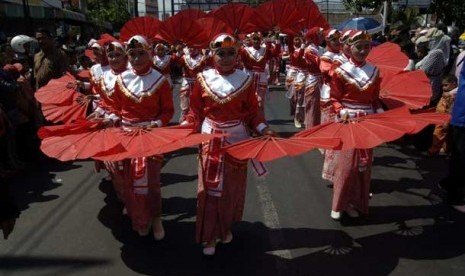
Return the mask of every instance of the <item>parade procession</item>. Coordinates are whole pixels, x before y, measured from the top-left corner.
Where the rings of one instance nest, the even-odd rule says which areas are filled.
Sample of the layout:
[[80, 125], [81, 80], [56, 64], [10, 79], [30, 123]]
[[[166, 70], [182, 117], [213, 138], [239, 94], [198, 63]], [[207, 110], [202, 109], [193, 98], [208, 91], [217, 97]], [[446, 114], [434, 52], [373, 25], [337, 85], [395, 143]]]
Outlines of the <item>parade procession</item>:
[[[0, 210], [5, 249], [0, 254], [0, 263], [18, 272], [13, 256], [22, 251], [6, 243], [27, 230], [21, 230], [23, 217], [31, 224], [49, 224], [48, 232], [61, 223], [53, 218], [59, 214], [70, 218], [76, 213], [75, 227], [58, 236], [63, 245], [86, 226], [112, 229], [99, 238], [80, 242], [93, 252], [104, 250], [103, 240], [114, 239], [124, 243], [120, 257], [135, 275], [334, 275], [346, 272], [350, 275], [409, 275], [415, 270], [396, 267], [402, 258], [433, 259], [435, 247], [438, 259], [464, 258], [465, 167], [465, 71], [463, 67], [465, 40], [459, 39], [460, 29], [439, 24], [411, 31], [402, 26], [390, 29], [357, 16], [339, 25], [332, 25], [312, 0], [271, 0], [253, 7], [244, 3], [227, 3], [209, 11], [186, 8], [163, 20], [147, 15], [129, 19], [118, 32], [98, 34], [86, 40], [80, 57], [69, 51], [66, 43], [58, 44], [48, 28], [36, 28], [33, 36], [17, 35], [8, 40], [8, 50], [2, 51], [0, 119], [0, 170], [2, 182]], [[27, 213], [40, 205], [23, 201], [18, 194], [22, 181], [31, 187], [45, 165], [53, 175], [52, 187], [67, 186], [75, 192], [44, 201], [55, 204], [47, 217], [37, 220]], [[429, 235], [431, 245], [415, 246], [413, 241], [404, 243], [392, 237], [396, 232], [401, 237]], [[425, 275], [464, 275], [464, 263], [450, 270], [434, 269]], [[175, 269], [177, 255], [203, 264], [189, 272], [189, 266]], [[82, 185], [88, 182], [95, 204], [86, 206]], [[107, 261], [82, 260], [72, 266], [105, 266]], [[170, 268], [164, 268], [156, 259], [164, 250], [168, 252]], [[357, 268], [357, 258], [350, 259], [351, 254], [376, 258]], [[103, 205], [112, 209], [105, 214], [89, 207]], [[374, 225], [388, 229], [368, 232], [362, 228]], [[36, 189], [46, 199], [51, 189]], [[89, 270], [76, 273], [83, 275], [103, 275]], [[50, 274], [61, 275], [74, 270], [68, 268]], [[419, 197], [414, 204], [407, 200], [407, 196]], [[412, 253], [403, 252], [401, 248], [413, 246]], [[376, 266], [384, 260], [397, 264]], [[415, 172], [420, 178], [409, 183]], [[251, 257], [258, 250], [263, 250], [262, 255]], [[425, 215], [428, 211], [435, 214], [434, 219]], [[193, 250], [185, 251], [180, 241]], [[429, 207], [419, 208], [420, 200]], [[363, 251], [371, 241], [373, 248]], [[73, 199], [75, 206], [65, 207]], [[60, 174], [69, 170], [69, 177]]]

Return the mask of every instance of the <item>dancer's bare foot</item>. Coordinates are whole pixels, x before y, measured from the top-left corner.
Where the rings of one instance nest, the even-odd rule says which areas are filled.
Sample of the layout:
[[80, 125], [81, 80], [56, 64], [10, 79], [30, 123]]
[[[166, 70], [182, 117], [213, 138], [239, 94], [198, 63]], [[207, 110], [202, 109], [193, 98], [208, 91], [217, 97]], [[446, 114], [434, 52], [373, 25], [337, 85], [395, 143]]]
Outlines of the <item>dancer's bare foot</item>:
[[163, 239], [165, 237], [165, 233], [161, 218], [159, 217], [157, 217], [153, 219], [153, 235], [155, 239], [156, 240], [158, 241]]
[[204, 255], [209, 256], [215, 255], [216, 245], [216, 240], [212, 240], [204, 244], [203, 253]]

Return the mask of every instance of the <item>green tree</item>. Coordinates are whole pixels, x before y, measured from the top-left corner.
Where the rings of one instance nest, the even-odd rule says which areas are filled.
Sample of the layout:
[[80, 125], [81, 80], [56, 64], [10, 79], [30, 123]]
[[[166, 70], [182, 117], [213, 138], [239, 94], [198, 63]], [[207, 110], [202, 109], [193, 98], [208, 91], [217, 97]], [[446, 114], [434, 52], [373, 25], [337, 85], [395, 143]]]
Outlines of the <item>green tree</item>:
[[345, 8], [353, 13], [357, 14], [362, 12], [365, 9], [377, 9], [383, 4], [384, 0], [342, 0], [343, 4]]
[[463, 0], [433, 0], [430, 8], [430, 12], [437, 14], [437, 20], [440, 20], [446, 24], [450, 26], [453, 22], [461, 29], [465, 28], [465, 6]]
[[130, 19], [130, 15], [127, 8], [127, 0], [115, 0], [111, 1], [95, 0], [89, 0], [88, 3], [89, 17], [98, 25], [103, 29], [103, 22], [110, 22], [113, 26], [113, 30], [118, 30]]

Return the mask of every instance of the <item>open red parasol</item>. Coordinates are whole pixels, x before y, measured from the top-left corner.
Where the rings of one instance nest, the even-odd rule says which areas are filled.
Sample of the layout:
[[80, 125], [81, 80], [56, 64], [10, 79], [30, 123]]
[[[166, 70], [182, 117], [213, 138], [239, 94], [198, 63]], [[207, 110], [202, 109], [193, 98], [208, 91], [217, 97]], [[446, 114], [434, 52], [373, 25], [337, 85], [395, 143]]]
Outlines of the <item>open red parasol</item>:
[[430, 82], [423, 70], [417, 70], [416, 71], [404, 72], [394, 75], [381, 83], [380, 92], [379, 96], [383, 103], [390, 109], [396, 108], [404, 105], [411, 109], [419, 109], [429, 104], [432, 93], [432, 90]]
[[118, 140], [116, 140], [111, 128], [89, 128], [86, 132], [76, 133], [60, 136], [49, 136], [42, 140], [40, 147], [43, 153], [50, 157], [52, 157], [62, 161], [68, 161], [80, 159], [87, 159], [102, 152], [106, 152], [107, 154], [124, 150]]
[[52, 79], [44, 86], [38, 89], [34, 94], [34, 96], [39, 103], [43, 104], [66, 105], [71, 104], [73, 100], [73, 96], [76, 92], [77, 87], [75, 78], [71, 74], [67, 73], [67, 74], [57, 79]]
[[280, 32], [293, 34], [293, 27], [304, 21], [304, 19], [298, 11], [295, 6], [286, 0], [273, 0], [261, 4], [254, 9], [254, 15], [251, 19], [251, 23], [262, 31], [269, 31], [277, 29]]
[[124, 24], [120, 32], [120, 40], [124, 42], [128, 41], [132, 36], [137, 35], [141, 35], [151, 39], [154, 39], [161, 23], [157, 18], [150, 16], [144, 16], [140, 17], [136, 17], [130, 20]]
[[67, 124], [72, 122], [80, 118], [85, 118], [90, 101], [88, 97], [78, 92], [74, 92], [71, 103], [66, 105], [44, 104], [41, 106], [42, 112], [44, 116], [47, 120], [52, 122], [57, 123], [61, 122]]
[[415, 129], [416, 124], [413, 118], [410, 114], [407, 108], [397, 108], [386, 112], [348, 119], [345, 123], [344, 121], [331, 122], [308, 129], [297, 133], [295, 137], [304, 137], [308, 136], [315, 137], [329, 137], [340, 138], [342, 145], [336, 149], [346, 150], [351, 149], [365, 149], [372, 148], [383, 143], [395, 140], [410, 132]]
[[340, 143], [340, 139], [326, 137], [322, 138], [306, 137], [294, 137], [287, 139], [268, 136], [261, 136], [254, 138], [248, 139], [225, 147], [220, 150], [223, 151], [237, 159], [242, 160], [249, 159], [253, 159], [264, 162], [270, 161], [287, 156], [296, 156], [316, 148], [336, 148]]
[[398, 73], [403, 72], [404, 68], [408, 65], [409, 59], [406, 54], [402, 53], [400, 46], [394, 43], [390, 42], [385, 42], [378, 46], [372, 48], [367, 58], [367, 61], [377, 66], [380, 71], [380, 75], [383, 79], [383, 81], [387, 81], [389, 78]]
[[202, 26], [206, 34], [207, 39], [208, 41], [212, 41], [218, 34], [223, 33], [233, 34], [233, 30], [223, 21], [215, 17], [206, 17], [198, 19], [195, 21]]
[[256, 31], [255, 27], [249, 23], [254, 15], [254, 9], [247, 4], [237, 3], [228, 3], [230, 4], [225, 4], [209, 13], [209, 16], [213, 16], [223, 21], [233, 30], [233, 33], [236, 37], [240, 34], [247, 34]]
[[412, 118], [413, 116], [416, 123], [416, 124], [415, 128], [408, 134], [416, 134], [429, 125], [433, 124], [438, 125], [445, 124], [449, 122], [451, 118], [451, 115], [447, 113], [441, 113], [435, 112], [435, 109], [428, 109], [419, 111], [415, 112], [412, 112]]
[[195, 143], [187, 143], [183, 144], [178, 141], [185, 138], [194, 133], [193, 129], [180, 126], [176, 126], [174, 127], [165, 127], [148, 129], [139, 127], [129, 128], [126, 130], [117, 129], [113, 130], [114, 137], [120, 142], [124, 149], [124, 150], [116, 153], [112, 152], [94, 156], [94, 159], [105, 161], [116, 161], [131, 158], [136, 158], [150, 156], [164, 153], [187, 146], [191, 146], [207, 140], [212, 135], [203, 135], [202, 139], [194, 141]]
[[193, 18], [189, 17], [189, 13], [179, 13], [174, 16], [167, 19], [160, 24], [158, 32], [156, 39], [160, 39], [174, 45], [178, 43], [182, 43], [189, 47], [202, 48], [207, 48], [209, 42], [206, 34], [202, 26], [195, 22]]

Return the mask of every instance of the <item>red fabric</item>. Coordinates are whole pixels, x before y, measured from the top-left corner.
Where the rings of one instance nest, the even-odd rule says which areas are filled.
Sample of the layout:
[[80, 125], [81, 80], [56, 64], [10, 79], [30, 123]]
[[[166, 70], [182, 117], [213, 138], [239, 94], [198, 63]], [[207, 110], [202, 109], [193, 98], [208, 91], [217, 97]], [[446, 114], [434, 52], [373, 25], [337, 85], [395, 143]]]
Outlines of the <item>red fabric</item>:
[[223, 21], [232, 29], [234, 34], [236, 37], [240, 34], [248, 34], [256, 31], [254, 26], [250, 22], [254, 14], [254, 10], [249, 5], [240, 3], [228, 3], [230, 4], [225, 4], [209, 13], [209, 16], [213, 16]]
[[402, 72], [404, 68], [408, 65], [409, 59], [401, 50], [400, 46], [397, 44], [389, 42], [386, 42], [378, 46], [373, 47], [369, 54], [366, 61], [375, 65], [379, 68], [381, 78], [386, 79], [395, 74]]
[[195, 21], [200, 24], [204, 29], [206, 33], [207, 39], [208, 41], [212, 41], [218, 34], [225, 33], [231, 34], [234, 32], [233, 29], [222, 20], [216, 17], [206, 17], [198, 19]]
[[338, 74], [336, 69], [333, 79], [330, 84], [331, 90], [331, 101], [333, 105], [335, 112], [339, 112], [342, 108], [341, 102], [344, 101], [349, 103], [366, 104], [371, 104], [376, 109], [381, 107], [379, 100], [380, 80], [378, 77], [374, 84], [369, 86], [365, 90], [361, 91], [353, 84], [348, 81], [344, 80], [344, 78]]
[[44, 86], [40, 88], [36, 91], [34, 95], [37, 101], [43, 104], [66, 105], [71, 104], [73, 100], [73, 96], [77, 93], [76, 90], [77, 88], [75, 84], [76, 80], [71, 74], [67, 74], [62, 77], [57, 79], [52, 79]]
[[149, 16], [144, 16], [142, 17], [136, 17], [132, 19], [125, 23], [120, 32], [120, 37], [121, 41], [125, 42], [129, 40], [132, 36], [136, 35], [140, 35], [144, 36], [148, 38], [155, 39], [156, 35], [161, 23], [157, 18]]
[[145, 121], [152, 121], [161, 120], [162, 125], [167, 125], [171, 119], [174, 113], [174, 109], [172, 97], [172, 90], [167, 80], [165, 79], [158, 89], [153, 94], [145, 96], [138, 101], [135, 101], [123, 93], [119, 83], [119, 81], [115, 88], [115, 95], [113, 99], [113, 109], [117, 111], [121, 116], [124, 119], [135, 123]]
[[43, 139], [40, 147], [43, 153], [50, 157], [55, 158], [61, 161], [66, 161], [89, 158], [101, 152], [108, 152], [115, 151], [121, 147], [118, 140], [116, 140], [109, 129], [90, 129], [89, 131], [81, 133], [75, 133], [62, 136], [50, 136]]
[[319, 9], [317, 5], [313, 1], [305, 0], [288, 0], [289, 5], [293, 5], [300, 15], [297, 17], [301, 18], [297, 24], [292, 26], [291, 29], [294, 35], [298, 34], [302, 34], [302, 31], [310, 29], [314, 27], [320, 27], [326, 29], [330, 27], [325, 17], [321, 14]]
[[432, 93], [432, 90], [430, 82], [423, 70], [415, 70], [417, 71], [404, 72], [397, 74], [382, 81], [379, 96], [381, 101], [390, 109], [402, 106], [404, 105], [412, 109], [419, 109], [429, 104]]
[[191, 18], [188, 13], [184, 13], [180, 12], [174, 16], [162, 21], [159, 27], [158, 31], [157, 38], [167, 42], [174, 45], [181, 42], [182, 43], [189, 47], [200, 48], [208, 48], [210, 40], [209, 41], [206, 33], [201, 25], [194, 20], [199, 18]]
[[301, 137], [305, 137], [310, 135], [313, 137], [331, 137], [340, 138], [342, 143], [339, 149], [343, 150], [354, 149], [369, 149], [385, 142], [393, 141], [414, 130], [416, 123], [406, 108], [399, 108], [381, 113], [350, 119], [347, 123], [341, 122], [332, 122], [317, 126], [310, 129], [299, 132], [296, 136]]
[[251, 19], [251, 23], [259, 30], [264, 32], [274, 30], [278, 27], [278, 31], [284, 33], [293, 34], [293, 27], [303, 21], [304, 21], [303, 15], [299, 13], [295, 6], [291, 4], [288, 0], [276, 0], [272, 1], [269, 1], [261, 4], [254, 9], [254, 15]]
[[[373, 150], [363, 150], [364, 154], [364, 157], [361, 156], [362, 151], [357, 149], [351, 149], [353, 150], [334, 151], [333, 164], [338, 166], [333, 172], [332, 180], [333, 184], [333, 191], [332, 210], [335, 211], [341, 212], [349, 210], [351, 204], [357, 210], [365, 214], [368, 214], [369, 197], [371, 177], [371, 171], [373, 155]], [[366, 163], [361, 164], [362, 159], [366, 160]]]
[[235, 158], [240, 160], [251, 159], [255, 159], [263, 162], [270, 161], [287, 156], [297, 156], [315, 148], [334, 148], [338, 146], [340, 142], [340, 140], [336, 138], [312, 138], [311, 136], [303, 137], [292, 137], [288, 139], [265, 136], [260, 136], [262, 137], [253, 138], [231, 145], [224, 147], [222, 150]]
[[416, 134], [429, 125], [433, 124], [438, 125], [442, 125], [446, 124], [450, 121], [451, 117], [451, 115], [447, 113], [438, 113], [433, 109], [429, 109], [431, 110], [423, 110], [418, 112], [414, 112], [412, 115], [416, 123], [416, 124], [415, 128], [408, 134]]
[[77, 92], [74, 92], [71, 103], [67, 105], [45, 104], [41, 105], [42, 112], [45, 118], [49, 121], [56, 123], [63, 122], [61, 123], [67, 124], [79, 119], [82, 119], [86, 117], [88, 106], [90, 102], [87, 96]]
[[44, 126], [39, 129], [37, 134], [39, 139], [44, 139], [48, 137], [55, 136], [62, 136], [72, 134], [77, 134], [99, 129], [101, 124], [100, 122], [93, 122], [83, 119], [77, 119], [76, 121], [68, 124], [64, 125]]
[[124, 178], [125, 206], [132, 223], [133, 230], [138, 231], [145, 230], [150, 227], [153, 218], [162, 216], [162, 207], [160, 185], [161, 157], [149, 157], [138, 160], [144, 163], [144, 173], [146, 178], [145, 183], [147, 190], [147, 194], [140, 194], [135, 189], [134, 182], [137, 177], [133, 174], [136, 167], [135, 160], [124, 160]]
[[[92, 156], [94, 159], [106, 161], [116, 161], [131, 158], [138, 158], [166, 152], [163, 146], [169, 146], [169, 149], [175, 150], [183, 147], [182, 142], [175, 144], [178, 140], [186, 137], [194, 131], [190, 128], [172, 127], [163, 127], [159, 128], [145, 129], [138, 127], [134, 127], [127, 131], [117, 128], [113, 128], [109, 130], [114, 138], [121, 143], [122, 148], [118, 148], [118, 151], [103, 152], [100, 154]], [[206, 136], [199, 140], [208, 140], [208, 136]], [[180, 146], [177, 149], [174, 145]]]
[[304, 92], [304, 109], [305, 115], [304, 122], [307, 129], [320, 124], [321, 122], [320, 98], [320, 93], [321, 79], [316, 81], [311, 85], [306, 85]]
[[243, 89], [247, 90], [242, 92], [229, 102], [222, 104], [215, 101], [210, 97], [208, 93], [204, 91], [200, 83], [196, 82], [194, 85], [190, 100], [190, 109], [185, 119], [189, 122], [195, 124], [196, 127], [200, 125], [203, 120], [207, 117], [218, 123], [229, 121], [238, 120], [245, 122], [249, 128], [255, 130], [258, 125], [265, 122], [263, 116], [260, 116], [259, 112], [257, 99], [253, 84]]
[[198, 201], [196, 227], [196, 242], [206, 242], [218, 239], [226, 239], [227, 235], [231, 230], [231, 226], [242, 219], [245, 201], [247, 174], [247, 162], [241, 162], [230, 158], [226, 158], [224, 168], [223, 191], [221, 197], [214, 197], [208, 195], [204, 185], [204, 172], [202, 168], [205, 166], [205, 161], [203, 157], [199, 161], [199, 176], [197, 197]]

